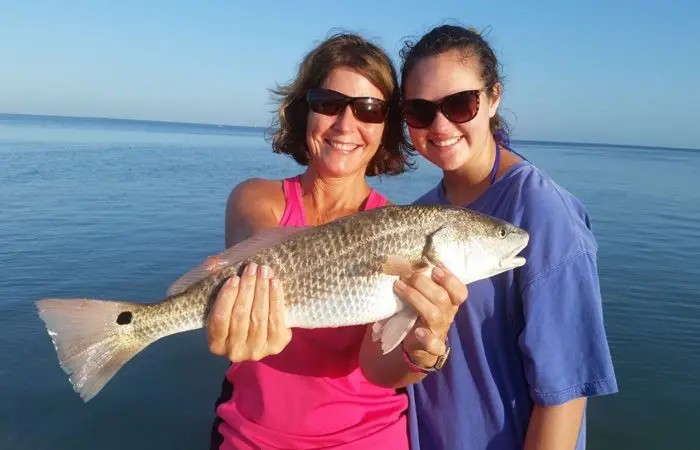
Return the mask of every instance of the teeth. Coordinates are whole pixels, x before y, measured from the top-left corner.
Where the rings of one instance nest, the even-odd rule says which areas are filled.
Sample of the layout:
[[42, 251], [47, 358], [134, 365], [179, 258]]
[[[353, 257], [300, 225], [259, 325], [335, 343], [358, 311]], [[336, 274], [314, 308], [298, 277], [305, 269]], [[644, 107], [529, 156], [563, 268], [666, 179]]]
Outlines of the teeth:
[[347, 152], [351, 151], [357, 148], [358, 146], [359, 145], [348, 143], [344, 143], [336, 141], [328, 141], [331, 145], [333, 147], [339, 150]]
[[452, 138], [441, 140], [431, 140], [432, 143], [436, 146], [440, 147], [444, 147], [452, 145], [458, 142], [461, 137], [460, 136]]

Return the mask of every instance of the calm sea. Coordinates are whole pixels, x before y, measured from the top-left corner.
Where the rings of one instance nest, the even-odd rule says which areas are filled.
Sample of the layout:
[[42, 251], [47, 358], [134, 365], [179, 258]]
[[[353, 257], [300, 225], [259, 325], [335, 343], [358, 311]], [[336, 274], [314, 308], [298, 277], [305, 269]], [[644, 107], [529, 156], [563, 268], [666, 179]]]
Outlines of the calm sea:
[[[260, 129], [127, 121], [0, 115], [0, 449], [206, 449], [215, 400], [227, 362], [208, 354], [204, 332], [185, 333], [159, 341], [129, 362], [95, 399], [85, 405], [71, 389], [32, 302], [40, 298], [80, 296], [148, 301], [161, 298], [169, 284], [204, 257], [222, 249], [223, 204], [231, 187], [249, 176], [282, 177], [300, 172], [291, 159], [271, 153]], [[622, 392], [589, 402], [589, 449], [700, 449], [700, 151], [520, 141], [516, 147], [587, 204], [600, 246], [600, 271], [608, 335]], [[437, 182], [438, 171], [422, 163], [416, 171], [398, 178], [377, 180], [372, 183], [396, 203], [409, 202]]]

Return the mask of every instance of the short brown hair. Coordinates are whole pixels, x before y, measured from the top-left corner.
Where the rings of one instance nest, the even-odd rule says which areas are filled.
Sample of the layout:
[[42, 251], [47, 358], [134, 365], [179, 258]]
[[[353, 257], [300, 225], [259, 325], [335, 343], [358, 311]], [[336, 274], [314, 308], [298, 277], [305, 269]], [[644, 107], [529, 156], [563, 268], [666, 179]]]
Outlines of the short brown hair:
[[368, 165], [366, 172], [366, 176], [387, 175], [397, 175], [414, 166], [409, 159], [413, 150], [407, 145], [402, 129], [402, 121], [398, 105], [400, 95], [396, 71], [390, 59], [382, 49], [356, 34], [342, 33], [333, 35], [309, 52], [300, 64], [296, 78], [288, 84], [279, 86], [272, 91], [278, 101], [277, 119], [273, 121], [271, 141], [274, 152], [291, 155], [300, 165], [309, 165], [309, 154], [306, 141], [306, 132], [309, 109], [305, 97], [307, 90], [320, 86], [332, 70], [341, 67], [351, 68], [365, 77], [381, 91], [389, 105], [382, 141], [377, 152]]

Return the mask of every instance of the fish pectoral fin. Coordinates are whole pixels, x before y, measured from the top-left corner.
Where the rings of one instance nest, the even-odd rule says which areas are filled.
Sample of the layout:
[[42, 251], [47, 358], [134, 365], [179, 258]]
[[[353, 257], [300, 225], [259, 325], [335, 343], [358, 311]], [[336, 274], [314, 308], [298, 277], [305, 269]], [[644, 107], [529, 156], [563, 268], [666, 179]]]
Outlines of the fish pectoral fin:
[[392, 316], [387, 319], [374, 323], [372, 329], [372, 338], [375, 342], [381, 338], [381, 346], [383, 354], [387, 354], [399, 345], [408, 333], [413, 327], [418, 317], [418, 315], [412, 307], [405, 307]]
[[388, 275], [399, 276], [410, 275], [411, 273], [424, 271], [429, 269], [429, 263], [424, 260], [417, 262], [412, 262], [401, 256], [392, 254], [385, 256], [382, 265], [382, 272]]
[[168, 288], [167, 293], [168, 296], [179, 294], [194, 284], [226, 267], [233, 265], [250, 257], [263, 249], [276, 245], [299, 234], [310, 227], [283, 227], [279, 226], [263, 230], [248, 239], [237, 244], [216, 255], [210, 256], [200, 264], [180, 277]]
[[387, 318], [380, 321], [375, 322], [372, 326], [372, 340], [375, 342], [380, 339], [382, 332], [383, 328], [388, 321], [389, 321], [391, 317]]

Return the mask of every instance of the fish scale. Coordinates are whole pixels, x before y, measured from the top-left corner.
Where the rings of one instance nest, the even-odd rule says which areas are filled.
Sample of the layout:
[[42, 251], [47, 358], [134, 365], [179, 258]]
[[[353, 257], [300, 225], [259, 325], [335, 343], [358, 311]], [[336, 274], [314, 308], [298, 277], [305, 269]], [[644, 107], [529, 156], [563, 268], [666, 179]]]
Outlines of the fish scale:
[[182, 277], [169, 289], [170, 295], [158, 302], [149, 304], [87, 299], [44, 299], [36, 303], [56, 348], [60, 364], [68, 374], [75, 389], [86, 402], [99, 392], [124, 363], [154, 341], [169, 335], [204, 327], [210, 307], [224, 282], [241, 271], [249, 262], [270, 266], [283, 285], [287, 326], [308, 328], [331, 327], [377, 323], [376, 331], [381, 338], [382, 351], [386, 353], [397, 346], [416, 321], [417, 315], [413, 310], [399, 314], [406, 307], [393, 293], [393, 283], [402, 274], [425, 269], [420, 263], [435, 264], [441, 262], [465, 283], [497, 274], [524, 264], [526, 259], [515, 255], [527, 245], [528, 233], [510, 224], [464, 208], [410, 205], [406, 206], [388, 206], [354, 214], [314, 228], [266, 230], [216, 256], [216, 265], [206, 262]]

